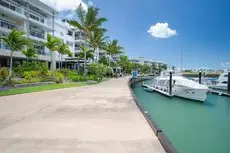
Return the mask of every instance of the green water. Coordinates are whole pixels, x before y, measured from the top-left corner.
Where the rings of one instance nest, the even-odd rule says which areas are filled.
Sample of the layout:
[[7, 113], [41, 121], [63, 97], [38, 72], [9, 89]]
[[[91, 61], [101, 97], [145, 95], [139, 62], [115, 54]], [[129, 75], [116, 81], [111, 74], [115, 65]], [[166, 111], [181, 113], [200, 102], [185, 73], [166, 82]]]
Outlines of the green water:
[[139, 104], [149, 113], [151, 117], [159, 126], [164, 132], [172, 143], [180, 153], [230, 153], [230, 97], [219, 96], [211, 94], [208, 97], [207, 102], [204, 103], [193, 101], [177, 98], [176, 97], [170, 98], [164, 96], [158, 93], [148, 92], [144, 91], [142, 87], [140, 82], [133, 86], [134, 95], [135, 94]]

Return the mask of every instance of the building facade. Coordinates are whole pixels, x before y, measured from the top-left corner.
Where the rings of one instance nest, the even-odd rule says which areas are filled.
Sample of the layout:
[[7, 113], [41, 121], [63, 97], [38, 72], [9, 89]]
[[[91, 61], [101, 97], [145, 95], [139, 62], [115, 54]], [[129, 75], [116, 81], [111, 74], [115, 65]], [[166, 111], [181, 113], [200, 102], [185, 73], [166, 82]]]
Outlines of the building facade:
[[[35, 48], [38, 54], [38, 60], [47, 62], [50, 67], [51, 65], [55, 68], [60, 66], [60, 61], [62, 61], [61, 65], [68, 68], [72, 69], [76, 69], [80, 65], [85, 61], [82, 59], [77, 59], [78, 54], [81, 52], [80, 46], [83, 45], [87, 47], [91, 46], [85, 41], [86, 37], [84, 33], [74, 27], [71, 26], [64, 22], [55, 19], [55, 17], [58, 13], [55, 9], [49, 6], [38, 0], [0, 0], [0, 36], [9, 34], [13, 29], [25, 32], [25, 36], [32, 40]], [[52, 53], [52, 57], [50, 51], [42, 44], [46, 41], [48, 33], [55, 36], [60, 38], [63, 42], [67, 44], [73, 54], [72, 58], [62, 55], [62, 56], [57, 53]], [[0, 42], [0, 66], [9, 66], [9, 62], [10, 52], [9, 47], [2, 42]], [[24, 60], [27, 58], [20, 52], [14, 52], [13, 56], [15, 60]], [[95, 59], [99, 59], [99, 56], [104, 54], [99, 54], [99, 51], [95, 53]], [[91, 62], [93, 60], [87, 60], [87, 63]], [[53, 63], [51, 63], [51, 58], [53, 58]]]

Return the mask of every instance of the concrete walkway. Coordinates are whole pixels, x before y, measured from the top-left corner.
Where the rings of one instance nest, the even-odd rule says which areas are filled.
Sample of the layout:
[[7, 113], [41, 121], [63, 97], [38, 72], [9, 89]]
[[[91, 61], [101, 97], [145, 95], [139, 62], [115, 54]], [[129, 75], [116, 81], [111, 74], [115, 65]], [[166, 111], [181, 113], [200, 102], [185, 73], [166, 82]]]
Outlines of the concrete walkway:
[[11, 96], [0, 97], [0, 153], [161, 153], [165, 152], [159, 141], [152, 131], [150, 127], [133, 100], [127, 85], [128, 78], [113, 79], [98, 85], [83, 87], [70, 88], [43, 92]]

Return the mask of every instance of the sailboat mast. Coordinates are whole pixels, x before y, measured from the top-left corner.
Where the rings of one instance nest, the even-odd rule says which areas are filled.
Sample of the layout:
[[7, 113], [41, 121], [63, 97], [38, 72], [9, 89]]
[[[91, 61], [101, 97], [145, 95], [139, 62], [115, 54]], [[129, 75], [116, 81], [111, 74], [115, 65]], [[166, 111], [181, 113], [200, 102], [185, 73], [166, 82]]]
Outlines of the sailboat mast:
[[183, 72], [183, 50], [181, 50], [181, 72]]

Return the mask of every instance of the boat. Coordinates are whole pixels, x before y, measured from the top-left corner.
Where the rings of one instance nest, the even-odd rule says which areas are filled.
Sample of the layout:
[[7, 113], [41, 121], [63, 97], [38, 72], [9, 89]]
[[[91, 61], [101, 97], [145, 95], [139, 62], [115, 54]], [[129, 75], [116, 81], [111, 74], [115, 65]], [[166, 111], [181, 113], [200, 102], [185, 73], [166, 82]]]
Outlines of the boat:
[[225, 72], [221, 74], [220, 75], [217, 81], [216, 85], [212, 86], [213, 89], [226, 90], [227, 90], [228, 82], [228, 72]]
[[188, 79], [184, 77], [180, 74], [173, 73], [172, 78], [172, 91], [170, 95], [169, 90], [169, 81], [170, 77], [169, 76], [169, 72], [168, 74], [164, 72], [159, 76], [154, 79], [153, 80], [152, 86], [154, 90], [163, 94], [167, 96], [175, 96], [193, 100], [205, 102], [204, 101], [207, 99], [208, 87], [204, 85], [202, 85], [194, 81]]
[[[201, 84], [209, 86], [211, 86], [215, 83], [213, 82], [207, 78], [202, 77], [201, 80]], [[199, 83], [199, 78], [192, 78], [191, 80], [195, 81], [195, 82]]]
[[152, 87], [150, 85], [143, 83], [142, 86], [144, 90], [150, 92], [154, 91]]

